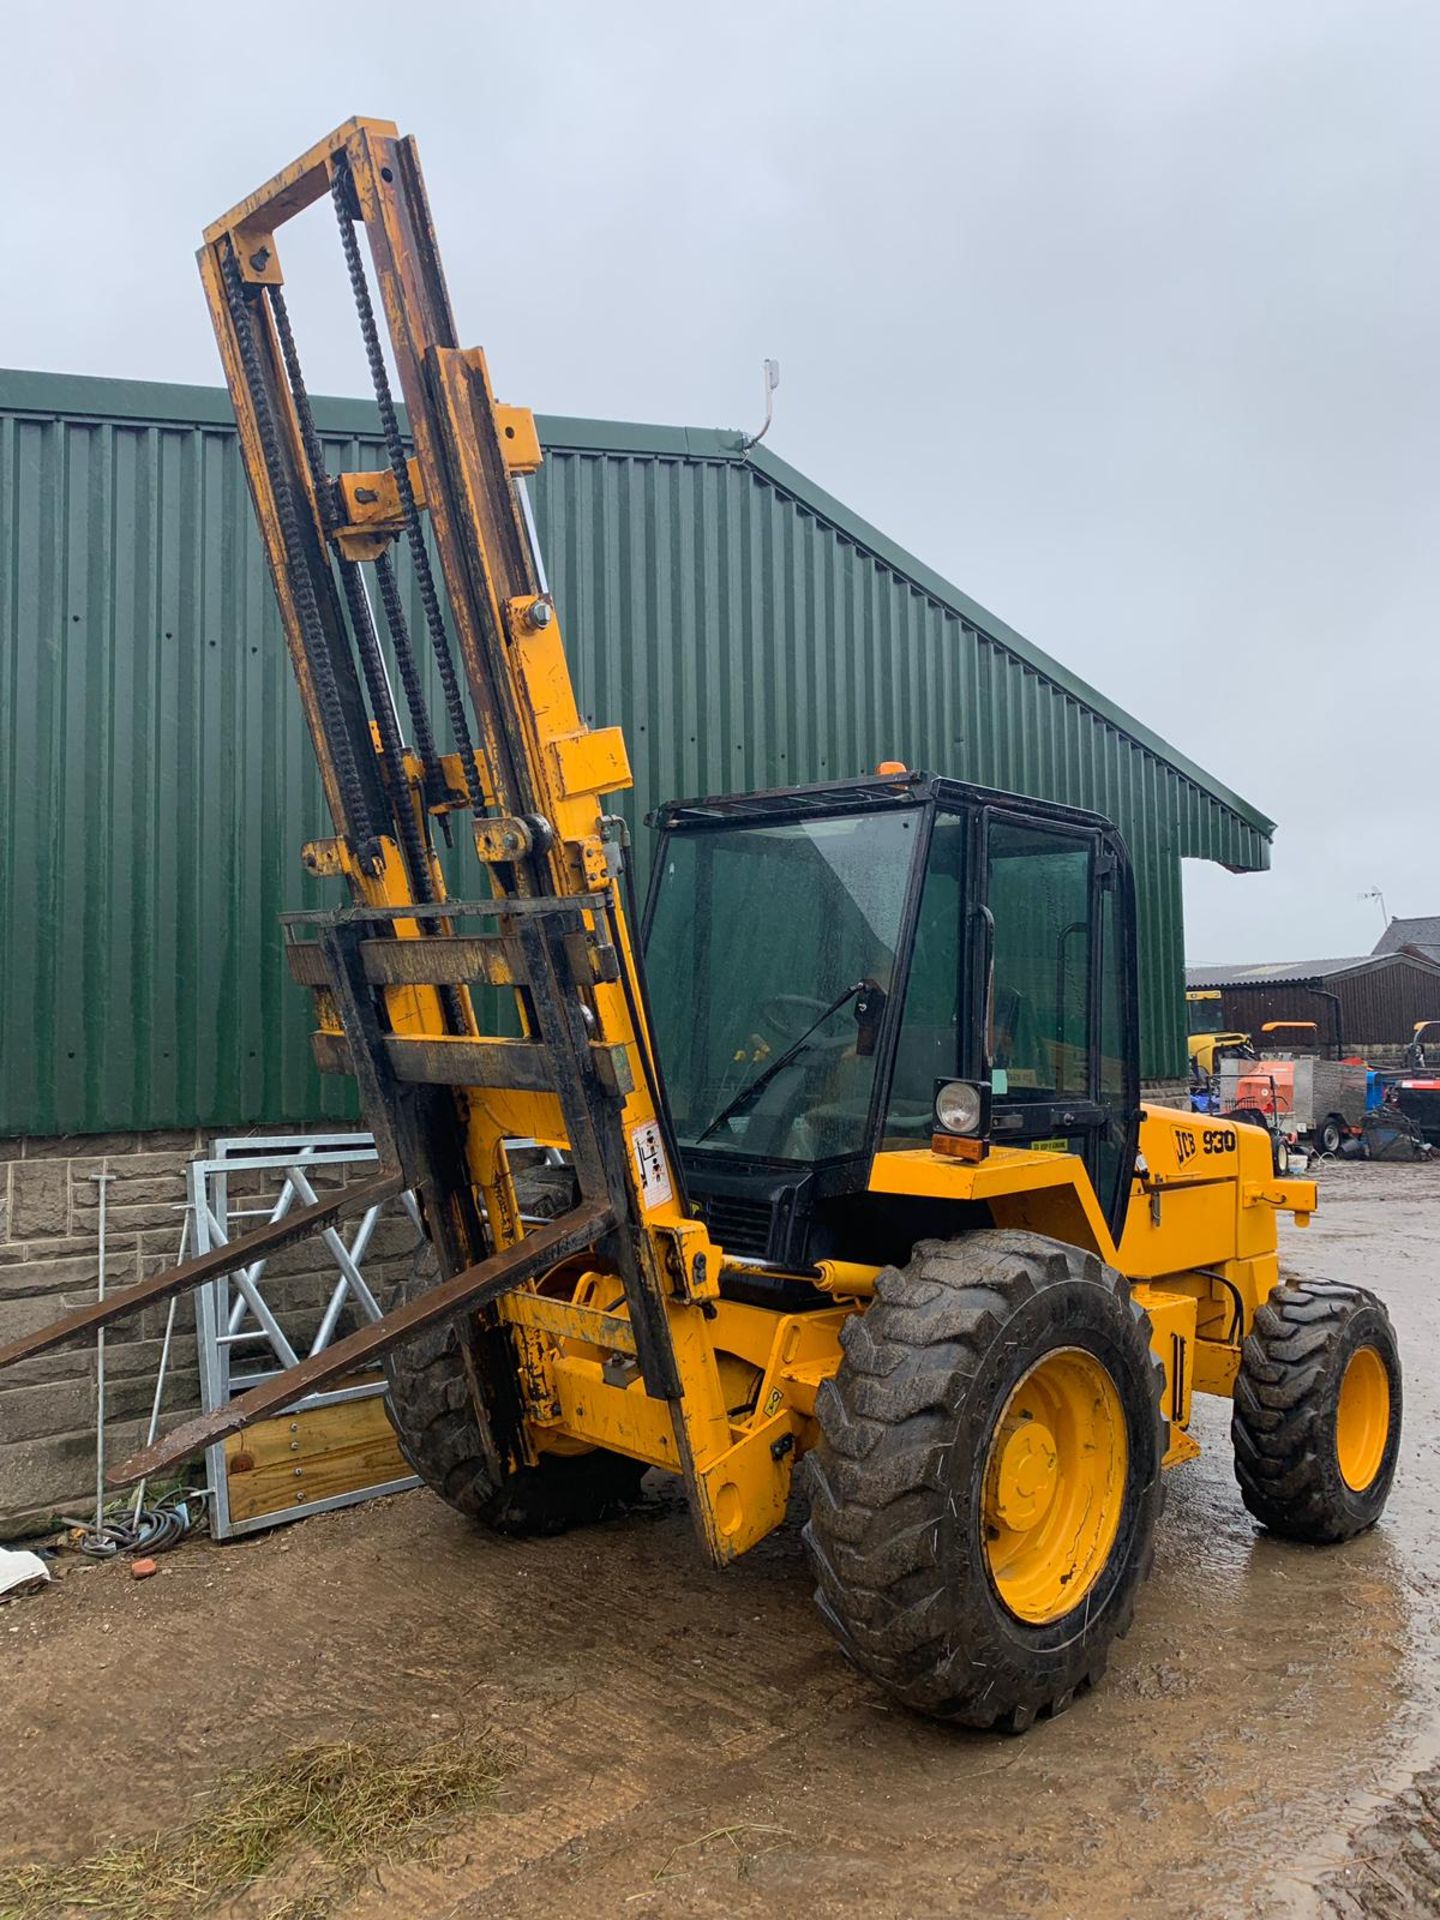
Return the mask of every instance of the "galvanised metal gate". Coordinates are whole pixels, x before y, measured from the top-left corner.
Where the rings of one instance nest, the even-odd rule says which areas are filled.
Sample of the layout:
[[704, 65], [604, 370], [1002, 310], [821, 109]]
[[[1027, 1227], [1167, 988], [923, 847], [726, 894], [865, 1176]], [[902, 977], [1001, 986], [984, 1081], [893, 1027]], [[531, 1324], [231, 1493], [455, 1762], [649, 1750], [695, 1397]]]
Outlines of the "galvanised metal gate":
[[[416, 1486], [383, 1413], [384, 1377], [376, 1373], [306, 1396], [282, 1413], [206, 1450], [212, 1531], [219, 1540]], [[349, 1240], [334, 1226], [308, 1244], [317, 1259], [323, 1247], [335, 1267], [335, 1280], [320, 1308], [297, 1313], [278, 1304], [279, 1287], [267, 1287], [264, 1258], [197, 1290], [197, 1337], [202, 1408], [214, 1412], [244, 1390], [330, 1345], [349, 1310], [373, 1323], [383, 1313], [363, 1269], [382, 1209], [374, 1206], [360, 1217]], [[294, 1208], [315, 1203], [314, 1177], [377, 1161], [373, 1138], [366, 1132], [223, 1138], [212, 1143], [211, 1155], [189, 1163], [188, 1190], [196, 1255], [225, 1244], [256, 1222], [281, 1219]], [[422, 1231], [416, 1202], [408, 1192], [400, 1197], [420, 1237]], [[258, 1184], [260, 1193], [236, 1191]]]

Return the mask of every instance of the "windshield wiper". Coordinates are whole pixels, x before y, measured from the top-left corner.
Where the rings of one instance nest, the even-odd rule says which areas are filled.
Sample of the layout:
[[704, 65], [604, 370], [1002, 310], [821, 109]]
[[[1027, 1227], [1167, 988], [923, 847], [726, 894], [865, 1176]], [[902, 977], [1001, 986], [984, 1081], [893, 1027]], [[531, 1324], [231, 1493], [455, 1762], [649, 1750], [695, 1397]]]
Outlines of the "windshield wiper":
[[834, 999], [796, 1041], [772, 1062], [753, 1080], [745, 1085], [696, 1138], [695, 1145], [703, 1144], [716, 1130], [759, 1095], [784, 1068], [793, 1062], [819, 1028], [848, 1002], [864, 992], [878, 990], [876, 981], [866, 978], [849, 987]]

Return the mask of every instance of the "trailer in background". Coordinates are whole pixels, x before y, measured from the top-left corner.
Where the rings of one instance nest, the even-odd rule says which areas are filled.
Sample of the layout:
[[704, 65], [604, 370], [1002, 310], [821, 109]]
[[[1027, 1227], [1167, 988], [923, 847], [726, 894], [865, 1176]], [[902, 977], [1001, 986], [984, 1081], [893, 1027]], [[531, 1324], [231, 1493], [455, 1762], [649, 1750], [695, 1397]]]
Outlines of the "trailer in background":
[[1317, 1152], [1337, 1153], [1345, 1137], [1362, 1129], [1367, 1107], [1368, 1071], [1363, 1063], [1325, 1060], [1303, 1055], [1295, 1058], [1223, 1060], [1220, 1065], [1220, 1112], [1238, 1119], [1251, 1117], [1268, 1131], [1308, 1137]]

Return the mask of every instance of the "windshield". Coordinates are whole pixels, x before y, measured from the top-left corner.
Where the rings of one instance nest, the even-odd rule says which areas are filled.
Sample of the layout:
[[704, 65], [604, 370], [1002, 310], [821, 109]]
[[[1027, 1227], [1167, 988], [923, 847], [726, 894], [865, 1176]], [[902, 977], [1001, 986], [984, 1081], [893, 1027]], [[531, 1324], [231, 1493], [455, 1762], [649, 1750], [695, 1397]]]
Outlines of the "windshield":
[[671, 833], [665, 843], [646, 955], [657, 1047], [681, 1144], [762, 1157], [809, 1162], [863, 1150], [878, 1057], [877, 1024], [893, 985], [904, 901], [921, 814], [902, 811]]
[[1222, 996], [1218, 993], [1192, 993], [1187, 993], [1188, 1032], [1192, 1037], [1224, 1032], [1223, 1007]]

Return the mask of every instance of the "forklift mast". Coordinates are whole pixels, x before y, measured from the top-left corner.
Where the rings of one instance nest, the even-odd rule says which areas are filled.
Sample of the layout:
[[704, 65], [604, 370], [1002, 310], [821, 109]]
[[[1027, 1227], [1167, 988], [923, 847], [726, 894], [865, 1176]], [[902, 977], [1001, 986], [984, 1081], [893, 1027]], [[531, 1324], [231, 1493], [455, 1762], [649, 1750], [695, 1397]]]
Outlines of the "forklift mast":
[[[709, 1416], [721, 1437], [725, 1407], [697, 1322], [718, 1289], [718, 1253], [685, 1208], [621, 888], [627, 834], [601, 803], [632, 781], [620, 730], [588, 727], [578, 709], [524, 481], [542, 459], [532, 414], [496, 401], [483, 353], [459, 347], [414, 143], [388, 122], [354, 118], [206, 230], [199, 263], [239, 428], [240, 446], [335, 834], [304, 849], [309, 870], [348, 881], [352, 906], [330, 915], [286, 916], [291, 972], [316, 995], [318, 1066], [356, 1074], [385, 1175], [416, 1191], [443, 1272], [440, 1286], [338, 1352], [341, 1367], [369, 1358], [416, 1325], [480, 1309], [566, 1258], [595, 1247], [623, 1285], [639, 1370], [650, 1397], [678, 1402], [684, 1346], [691, 1418], [674, 1422], [681, 1451]], [[328, 473], [287, 308], [279, 229], [321, 202], [335, 220], [380, 418], [387, 463], [377, 472]], [[529, 1458], [509, 1331], [479, 1316], [466, 1370], [497, 1474]], [[529, 1235], [522, 1225], [503, 1143], [521, 1136], [566, 1148], [576, 1174], [576, 1206]], [[431, 828], [461, 822], [490, 881], [481, 899], [449, 899]], [[393, 555], [404, 544], [426, 632], [409, 628]], [[519, 1008], [519, 1038], [484, 1030], [505, 988]], [[445, 713], [431, 714], [422, 691], [420, 653], [432, 650]], [[374, 608], [377, 600], [405, 707], [396, 706]], [[387, 369], [387, 350], [398, 376], [412, 453]], [[283, 1397], [318, 1385], [317, 1377], [286, 1376]], [[229, 1425], [272, 1409], [237, 1401]], [[682, 1459], [694, 1508], [705, 1515], [703, 1491]]]

